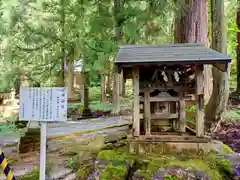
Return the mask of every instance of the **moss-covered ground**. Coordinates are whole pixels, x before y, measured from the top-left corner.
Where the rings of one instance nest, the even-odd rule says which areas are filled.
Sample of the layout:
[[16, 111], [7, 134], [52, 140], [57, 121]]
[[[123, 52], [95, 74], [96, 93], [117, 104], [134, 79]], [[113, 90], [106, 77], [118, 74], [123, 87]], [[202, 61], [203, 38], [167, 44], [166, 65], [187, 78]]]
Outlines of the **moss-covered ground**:
[[[99, 152], [98, 157], [100, 158], [125, 162], [129, 162], [134, 161], [136, 168], [140, 170], [139, 174], [146, 179], [150, 179], [153, 174], [160, 168], [173, 167], [181, 167], [185, 168], [190, 167], [197, 169], [195, 170], [203, 171], [211, 179], [216, 180], [220, 180], [225, 179], [225, 173], [231, 173], [232, 169], [230, 163], [217, 154], [213, 152], [206, 154], [200, 156], [192, 152], [187, 154], [187, 152], [174, 154], [156, 154], [132, 155], [129, 153], [126, 147], [121, 148], [114, 150], [107, 150]], [[117, 166], [113, 166], [110, 163], [106, 168], [103, 174], [103, 180], [105, 177], [114, 176], [112, 177], [119, 176], [125, 174], [125, 170], [122, 165]]]
[[[190, 168], [194, 170], [204, 172], [211, 180], [226, 180], [226, 174], [230, 174], [232, 170], [231, 166], [228, 160], [224, 159], [223, 154], [219, 154], [215, 152], [211, 152], [207, 154], [202, 154], [200, 155], [195, 152], [184, 151], [180, 153], [171, 153], [167, 154], [157, 153], [151, 153], [138, 155], [136, 154], [130, 154], [128, 145], [116, 148], [110, 143], [104, 143], [105, 135], [98, 135], [86, 141], [73, 145], [76, 142], [66, 142], [62, 156], [67, 156], [69, 160], [68, 159], [67, 167], [74, 170], [77, 180], [83, 179], [89, 176], [91, 170], [99, 171], [100, 180], [119, 179], [125, 179], [133, 174], [129, 173], [130, 170], [134, 171], [138, 170], [138, 175], [147, 180], [151, 178], [158, 169], [170, 167], [175, 167]], [[34, 169], [34, 170], [20, 179], [23, 180], [32, 180], [39, 175], [38, 169]], [[231, 150], [225, 145], [223, 145], [224, 153], [231, 153]], [[102, 166], [97, 166], [95, 162], [101, 160], [105, 160]], [[177, 178], [171, 175], [166, 175], [164, 179], [175, 179]]]

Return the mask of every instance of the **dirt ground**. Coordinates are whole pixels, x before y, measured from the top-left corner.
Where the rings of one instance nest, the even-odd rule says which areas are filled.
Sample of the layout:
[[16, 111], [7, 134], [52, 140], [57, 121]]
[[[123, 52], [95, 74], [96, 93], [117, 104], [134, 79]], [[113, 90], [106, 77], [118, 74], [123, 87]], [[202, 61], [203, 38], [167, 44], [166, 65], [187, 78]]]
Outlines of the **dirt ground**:
[[[51, 168], [50, 179], [61, 179], [68, 178], [65, 180], [72, 180], [69, 178], [75, 179], [75, 177], [71, 169], [67, 168], [69, 161], [69, 160], [68, 156], [64, 155], [66, 146], [69, 147], [73, 147], [78, 143], [89, 140], [95, 135], [90, 133], [89, 134], [85, 134], [80, 136], [70, 137], [63, 137], [55, 139], [48, 140], [47, 157], [47, 166], [51, 166], [46, 168]], [[4, 148], [4, 152], [11, 166], [16, 177], [20, 177], [30, 172], [35, 168], [39, 167], [40, 152], [33, 152], [19, 155], [17, 152], [17, 146], [15, 143], [13, 146], [7, 147]], [[0, 176], [0, 180], [5, 180], [5, 176], [3, 174]]]

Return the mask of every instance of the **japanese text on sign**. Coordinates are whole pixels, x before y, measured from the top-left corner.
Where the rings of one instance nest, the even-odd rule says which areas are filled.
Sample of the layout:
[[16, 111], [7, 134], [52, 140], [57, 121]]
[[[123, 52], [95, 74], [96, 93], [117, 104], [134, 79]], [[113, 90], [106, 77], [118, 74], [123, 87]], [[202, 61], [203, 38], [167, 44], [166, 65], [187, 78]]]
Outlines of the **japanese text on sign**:
[[67, 88], [63, 87], [47, 88], [29, 88], [21, 87], [20, 92], [20, 109], [19, 114], [20, 120], [33, 121], [63, 121], [67, 120]]

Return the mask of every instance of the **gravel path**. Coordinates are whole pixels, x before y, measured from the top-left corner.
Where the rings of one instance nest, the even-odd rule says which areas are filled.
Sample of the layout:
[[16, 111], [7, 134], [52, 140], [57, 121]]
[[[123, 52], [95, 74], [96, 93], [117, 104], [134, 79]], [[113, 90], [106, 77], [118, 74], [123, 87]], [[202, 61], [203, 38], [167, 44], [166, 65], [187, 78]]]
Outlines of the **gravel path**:
[[[116, 117], [108, 117], [106, 118], [98, 118], [89, 120], [73, 121], [50, 123], [48, 124], [47, 135], [48, 136], [54, 136], [75, 133], [81, 132], [82, 131], [99, 129], [103, 129], [109, 126], [119, 125], [122, 124], [127, 123], [131, 123], [132, 121], [133, 120], [124, 118]], [[0, 132], [0, 146], [2, 146], [6, 144], [11, 144], [17, 142], [19, 142], [18, 141], [20, 137], [16, 137], [2, 134]]]

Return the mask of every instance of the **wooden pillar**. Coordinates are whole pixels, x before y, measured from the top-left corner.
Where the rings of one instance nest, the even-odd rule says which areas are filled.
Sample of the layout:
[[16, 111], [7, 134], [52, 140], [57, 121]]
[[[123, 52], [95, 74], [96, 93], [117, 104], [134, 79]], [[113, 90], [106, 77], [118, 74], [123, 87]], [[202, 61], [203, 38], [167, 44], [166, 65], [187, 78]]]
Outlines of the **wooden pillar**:
[[186, 119], [185, 108], [184, 93], [182, 92], [180, 92], [179, 97], [180, 95], [179, 108], [179, 126], [180, 132], [186, 132]]
[[160, 102], [154, 102], [154, 113], [157, 113], [155, 114], [160, 113], [161, 113], [160, 106]]
[[203, 65], [199, 66], [197, 66], [196, 73], [196, 133], [197, 137], [204, 137], [204, 78], [203, 69]]
[[113, 99], [114, 103], [113, 101], [114, 107], [115, 108], [114, 111], [115, 111], [114, 114], [119, 114], [120, 110], [120, 91], [119, 84], [120, 86], [119, 81], [120, 80], [119, 75], [118, 68], [115, 64], [114, 73], [114, 88], [113, 95]]
[[134, 93], [133, 106], [133, 136], [134, 136], [138, 137], [140, 134], [140, 110], [139, 101], [140, 103], [139, 94], [139, 68], [137, 67], [133, 67], [132, 71], [133, 75], [133, 95]]
[[151, 119], [150, 104], [150, 92], [145, 92], [144, 95], [144, 114], [145, 130], [145, 134], [147, 135], [151, 135]]

